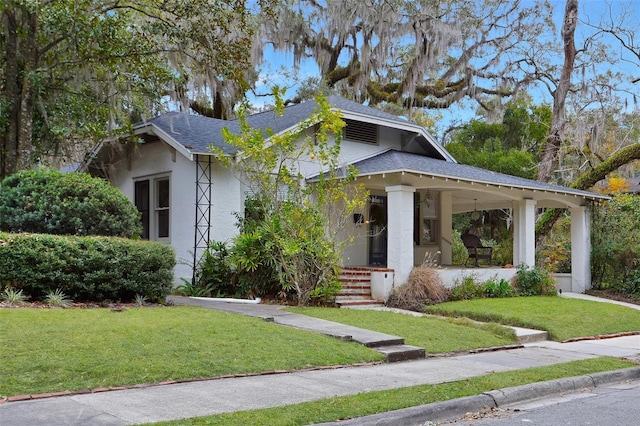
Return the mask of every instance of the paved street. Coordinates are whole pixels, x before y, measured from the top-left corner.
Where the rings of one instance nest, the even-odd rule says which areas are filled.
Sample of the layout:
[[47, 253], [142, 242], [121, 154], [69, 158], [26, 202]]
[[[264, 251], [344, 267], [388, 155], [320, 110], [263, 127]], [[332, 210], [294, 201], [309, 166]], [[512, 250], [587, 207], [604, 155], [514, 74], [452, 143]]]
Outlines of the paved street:
[[489, 411], [480, 416], [476, 413], [468, 415], [466, 419], [439, 423], [439, 425], [474, 426], [515, 425], [520, 424], [554, 426], [581, 425], [601, 425], [634, 426], [640, 424], [640, 381], [611, 384], [574, 393], [531, 401], [517, 403]]

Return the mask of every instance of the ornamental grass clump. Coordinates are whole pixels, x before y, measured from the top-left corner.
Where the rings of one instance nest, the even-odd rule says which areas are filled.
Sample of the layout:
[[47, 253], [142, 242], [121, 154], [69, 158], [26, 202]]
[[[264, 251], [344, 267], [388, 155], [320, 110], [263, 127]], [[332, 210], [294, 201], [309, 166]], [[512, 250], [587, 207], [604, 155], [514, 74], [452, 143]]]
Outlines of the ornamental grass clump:
[[70, 306], [74, 301], [66, 295], [61, 289], [57, 288], [56, 290], [48, 292], [44, 299], [44, 302], [51, 307], [57, 307], [66, 308]]
[[148, 302], [147, 298], [144, 296], [140, 294], [136, 294], [134, 298], [134, 303], [136, 307], [141, 307], [145, 306]]
[[6, 287], [4, 291], [0, 296], [0, 300], [4, 301], [5, 304], [9, 306], [19, 306], [24, 305], [29, 298], [29, 296], [25, 295], [22, 289], [16, 289], [12, 287]]
[[436, 268], [436, 263], [432, 256], [428, 256], [423, 264], [413, 268], [410, 274], [406, 285], [394, 289], [389, 296], [387, 302], [387, 306], [396, 308], [422, 312], [425, 306], [448, 301], [451, 296], [451, 292], [445, 286]]

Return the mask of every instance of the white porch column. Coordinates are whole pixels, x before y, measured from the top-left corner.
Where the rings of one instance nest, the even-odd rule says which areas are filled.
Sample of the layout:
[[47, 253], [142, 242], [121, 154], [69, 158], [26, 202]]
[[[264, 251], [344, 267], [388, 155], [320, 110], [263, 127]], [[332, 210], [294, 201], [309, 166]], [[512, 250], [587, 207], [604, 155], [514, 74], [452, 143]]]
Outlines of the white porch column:
[[587, 207], [582, 206], [570, 209], [571, 217], [571, 268], [572, 292], [582, 293], [586, 290], [591, 288], [590, 253], [591, 249], [590, 238], [590, 214]]
[[513, 249], [514, 265], [517, 266], [524, 263], [528, 266], [535, 266], [535, 222], [536, 200], [525, 199], [514, 204], [514, 236]]
[[452, 213], [452, 193], [443, 191], [440, 194], [438, 218], [439, 222], [439, 245], [441, 253], [440, 264], [445, 265], [452, 265]]
[[416, 190], [414, 187], [404, 185], [386, 186], [387, 198], [387, 267], [395, 271], [394, 278], [394, 285], [398, 286], [406, 284], [409, 275], [413, 267], [414, 252], [413, 231], [414, 222], [413, 218], [414, 206], [414, 194]]

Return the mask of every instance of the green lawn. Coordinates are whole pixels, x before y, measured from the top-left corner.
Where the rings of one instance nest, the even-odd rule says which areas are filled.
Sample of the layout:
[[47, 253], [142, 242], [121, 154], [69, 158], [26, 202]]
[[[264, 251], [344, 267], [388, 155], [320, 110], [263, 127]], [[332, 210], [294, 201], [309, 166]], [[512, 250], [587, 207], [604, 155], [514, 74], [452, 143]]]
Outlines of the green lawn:
[[148, 383], [179, 379], [209, 377], [228, 374], [297, 369], [315, 366], [346, 364], [383, 360], [383, 356], [373, 350], [352, 342], [344, 342], [334, 338], [281, 326], [258, 319], [194, 307], [131, 308], [123, 312], [112, 312], [108, 309], [0, 309], [0, 396], [25, 394]]
[[427, 312], [442, 315], [458, 317], [466, 317], [482, 321], [492, 321], [504, 324], [524, 327], [548, 331], [551, 339], [561, 341], [572, 338], [609, 334], [628, 331], [640, 331], [640, 311], [633, 309], [609, 303], [598, 302], [552, 296], [539, 296], [496, 299], [478, 299], [445, 303], [431, 306], [427, 308]]
[[522, 370], [496, 373], [464, 380], [433, 385], [422, 385], [383, 391], [363, 393], [351, 396], [330, 398], [315, 401], [272, 408], [239, 412], [159, 423], [163, 425], [208, 425], [241, 426], [248, 425], [289, 426], [321, 423], [363, 416], [441, 401], [479, 394], [486, 391], [550, 380], [630, 367], [635, 364], [611, 358], [596, 358]]
[[445, 353], [485, 347], [506, 345], [516, 343], [515, 333], [510, 329], [492, 324], [474, 324], [469, 321], [463, 321], [430, 317], [419, 317], [383, 311], [328, 308], [297, 308], [287, 308], [289, 311], [384, 333], [404, 337], [407, 344], [425, 348], [427, 353]]
[[[299, 369], [317, 366], [358, 363], [383, 360], [382, 355], [361, 345], [270, 323], [255, 318], [192, 307], [147, 307], [115, 312], [105, 309], [0, 309], [0, 378], [0, 396], [138, 384], [193, 378], [204, 378], [230, 374]], [[442, 304], [431, 307], [432, 311], [447, 315], [464, 316], [546, 330], [557, 340], [581, 336], [640, 330], [640, 312], [616, 305], [555, 297], [524, 297], [504, 299], [485, 299]], [[404, 337], [408, 344], [424, 347], [431, 354], [514, 343], [513, 334], [505, 334], [504, 328], [489, 324], [480, 326], [455, 319], [419, 318], [387, 312], [320, 308], [292, 308], [293, 311]]]

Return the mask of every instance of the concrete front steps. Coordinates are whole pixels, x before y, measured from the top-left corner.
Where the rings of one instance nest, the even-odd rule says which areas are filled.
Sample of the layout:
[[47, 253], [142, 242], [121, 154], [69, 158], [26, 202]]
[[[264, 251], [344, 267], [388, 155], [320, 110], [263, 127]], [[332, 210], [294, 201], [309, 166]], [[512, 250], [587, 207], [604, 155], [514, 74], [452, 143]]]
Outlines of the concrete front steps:
[[406, 345], [403, 338], [376, 332], [359, 331], [352, 333], [350, 340], [355, 341], [377, 351], [386, 356], [386, 362], [397, 362], [418, 359], [424, 359], [426, 355], [425, 349], [416, 346]]
[[516, 335], [520, 344], [539, 342], [548, 340], [548, 332], [544, 331], [529, 329], [518, 327], [511, 327], [516, 333]]
[[363, 267], [343, 267], [340, 274], [339, 278], [342, 288], [336, 298], [336, 304], [341, 307], [361, 307], [384, 306], [383, 300], [376, 300], [372, 299], [371, 288], [371, 268]]

